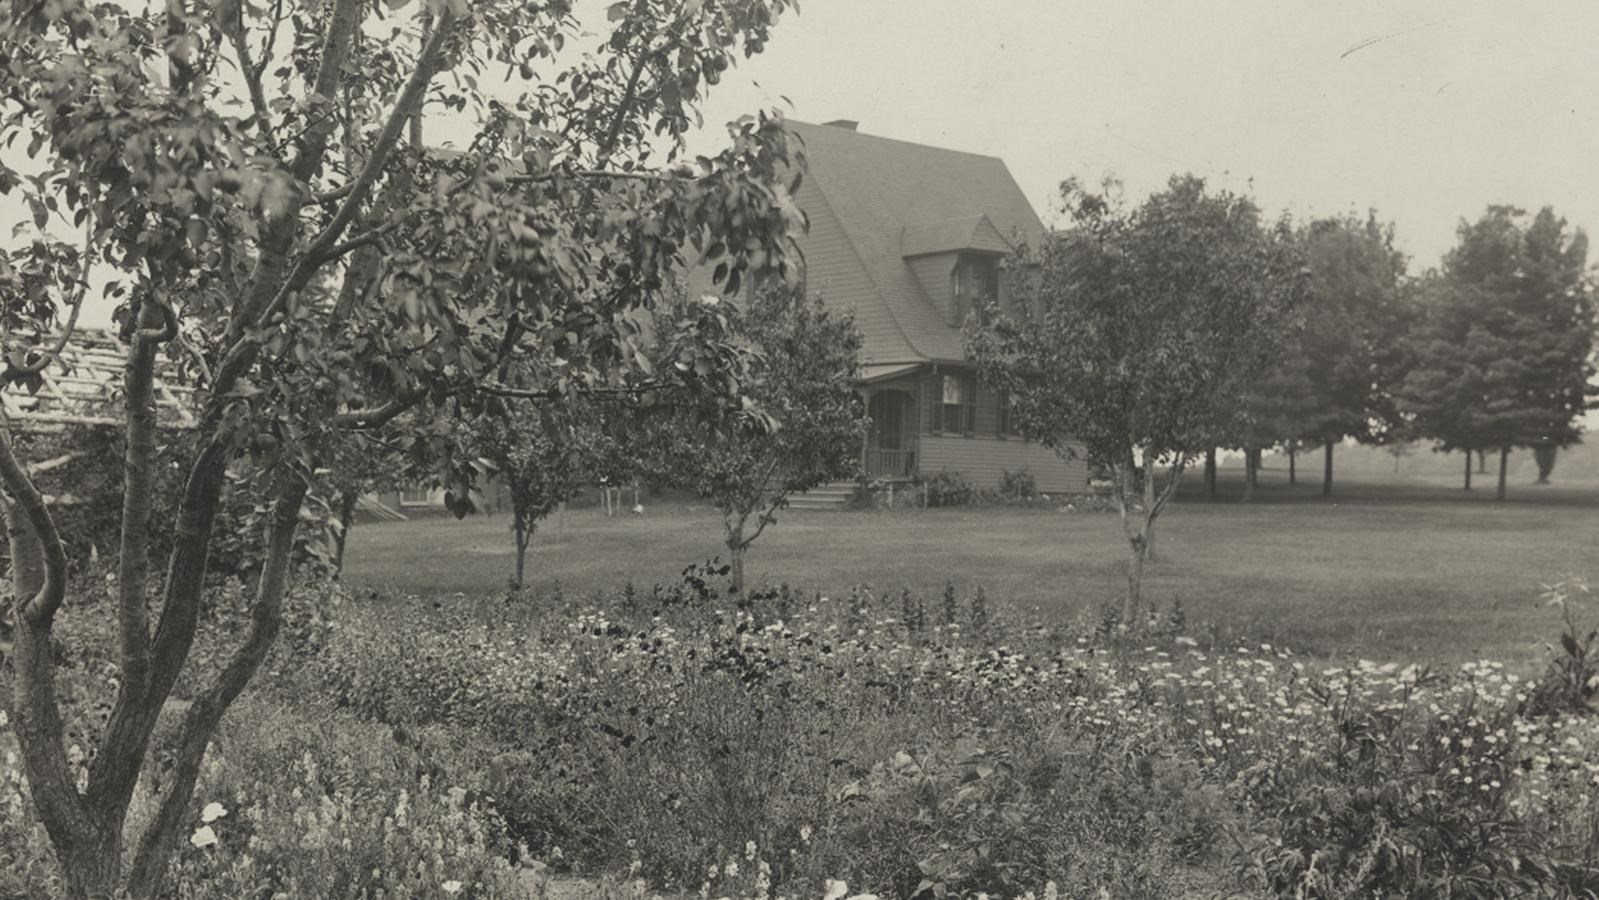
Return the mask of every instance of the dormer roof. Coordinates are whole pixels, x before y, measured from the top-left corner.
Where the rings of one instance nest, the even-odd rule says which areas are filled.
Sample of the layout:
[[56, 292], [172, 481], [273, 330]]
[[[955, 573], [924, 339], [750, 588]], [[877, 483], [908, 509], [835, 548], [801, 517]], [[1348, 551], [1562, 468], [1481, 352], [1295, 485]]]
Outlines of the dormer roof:
[[[805, 243], [810, 285], [853, 310], [865, 340], [864, 354], [870, 364], [963, 360], [962, 337], [929, 298], [906, 258], [965, 249], [1004, 254], [1018, 241], [1036, 246], [1043, 232], [1042, 224], [1001, 159], [875, 136], [844, 127], [789, 121], [785, 124], [803, 141], [809, 170], [797, 199], [811, 217], [812, 230]], [[816, 276], [823, 271], [835, 284], [823, 285]]]
[[990, 253], [1007, 254], [1013, 249], [985, 213], [934, 222], [906, 226], [901, 239], [902, 256], [906, 258], [927, 255], [976, 251]]

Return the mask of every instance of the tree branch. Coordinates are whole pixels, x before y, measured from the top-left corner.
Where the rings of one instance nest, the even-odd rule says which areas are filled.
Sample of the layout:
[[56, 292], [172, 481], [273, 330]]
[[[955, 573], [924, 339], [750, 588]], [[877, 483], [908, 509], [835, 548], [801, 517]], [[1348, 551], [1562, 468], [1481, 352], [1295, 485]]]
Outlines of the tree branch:
[[[55, 693], [54, 655], [50, 645], [51, 621], [38, 622], [18, 617], [15, 638], [13, 698], [10, 708], [32, 800], [42, 823], [55, 846], [67, 846], [85, 833], [85, 810], [67, 760], [63, 728]], [[40, 542], [27, 517], [13, 501], [4, 503], [11, 553], [11, 574], [17, 596], [22, 597], [39, 591], [46, 576]], [[0, 429], [0, 442], [10, 454], [10, 435]]]
[[59, 534], [43, 497], [27, 473], [16, 460], [7, 428], [0, 428], [0, 482], [12, 499], [12, 515], [19, 511], [26, 517], [30, 531], [41, 547], [43, 575], [40, 585], [33, 596], [24, 600], [20, 593], [17, 598], [18, 612], [31, 623], [48, 626], [64, 598], [66, 567], [65, 555]]
[[338, 414], [333, 417], [333, 426], [355, 430], [374, 429], [386, 424], [413, 407], [427, 396], [428, 391], [421, 389], [404, 392], [381, 407]]
[[141, 836], [128, 882], [133, 896], [154, 896], [158, 890], [200, 772], [203, 755], [225, 711], [248, 684], [266, 656], [281, 627], [284, 599], [300, 508], [308, 487], [292, 473], [282, 473], [271, 526], [267, 539], [267, 555], [258, 583], [249, 629], [242, 645], [234, 652], [215, 681], [191, 702], [176, 740], [176, 757], [169, 785], [161, 797], [157, 813]]
[[[258, 124], [258, 130], [265, 135], [271, 128], [271, 118], [261, 81], [263, 69], [258, 68], [253, 64], [245, 30], [240, 19], [233, 22], [222, 23], [222, 29], [234, 48]], [[242, 4], [234, 3], [236, 17], [241, 15]]]
[[[264, 326], [289, 297], [305, 287], [325, 260], [319, 258], [339, 239], [379, 176], [409, 116], [409, 112], [431, 79], [432, 69], [453, 20], [447, 11], [419, 55], [417, 66], [406, 83], [364, 167], [328, 224], [277, 283], [278, 287], [259, 307], [242, 310], [247, 315], [236, 319], [228, 334], [233, 344], [218, 371], [219, 392], [224, 394], [254, 358], [260, 344], [245, 337], [249, 325]], [[337, 71], [330, 75], [320, 71], [317, 87], [322, 96], [333, 96], [337, 88]], [[325, 129], [316, 142], [318, 159], [326, 149], [327, 135]], [[354, 26], [353, 21], [344, 32], [341, 58]], [[291, 231], [277, 252], [285, 255], [293, 236]], [[255, 286], [258, 291], [270, 290], [270, 284], [258, 278]], [[340, 30], [337, 9], [329, 41]], [[301, 176], [298, 164], [296, 174], [303, 182], [310, 173]], [[352, 0], [340, 0], [341, 9]], [[325, 53], [323, 63], [326, 70], [328, 60]]]
[[[609, 159], [619, 138], [621, 128], [626, 115], [636, 96], [637, 86], [651, 49], [647, 30], [640, 28], [641, 38], [640, 50], [625, 86], [622, 98], [615, 111], [602, 144], [597, 148], [596, 163], [602, 167]], [[638, 17], [641, 22], [647, 10], [646, 0], [639, 0], [637, 7]]]
[[0, 389], [23, 378], [43, 371], [51, 361], [59, 358], [74, 333], [88, 289], [88, 274], [94, 258], [92, 218], [85, 232], [85, 248], [79, 259], [83, 259], [81, 275], [76, 293], [69, 302], [69, 313], [67, 321], [52, 348], [20, 366], [7, 365], [5, 371], [0, 374]]
[[396, 230], [401, 223], [401, 220], [393, 220], [383, 225], [375, 227], [354, 237], [319, 252], [314, 257], [313, 264], [318, 265], [324, 264], [363, 247], [380, 242], [389, 234]]
[[421, 48], [416, 67], [403, 88], [364, 166], [332, 219], [314, 241], [306, 257], [313, 259], [337, 241], [354, 217], [380, 175], [414, 110], [432, 77], [436, 58], [453, 25], [453, 14], [446, 9]]
[[283, 19], [283, 0], [275, 0], [273, 7], [271, 24], [267, 35], [264, 41], [260, 57], [252, 74], [258, 83], [269, 66], [273, 55], [279, 27]]
[[149, 568], [149, 522], [153, 506], [156, 417], [154, 406], [154, 369], [156, 348], [167, 329], [157, 327], [159, 320], [169, 324], [174, 336], [176, 320], [170, 308], [147, 296], [139, 308], [139, 321], [125, 367], [125, 415], [124, 492], [119, 552], [117, 609], [119, 660], [123, 675], [117, 692], [133, 704], [143, 697], [150, 666], [148, 621], [146, 608]]

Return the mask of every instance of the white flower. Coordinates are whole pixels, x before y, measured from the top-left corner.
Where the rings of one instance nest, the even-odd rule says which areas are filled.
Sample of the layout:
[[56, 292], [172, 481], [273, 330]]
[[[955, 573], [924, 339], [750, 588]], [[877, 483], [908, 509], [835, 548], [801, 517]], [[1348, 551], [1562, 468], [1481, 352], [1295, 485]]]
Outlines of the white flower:
[[218, 837], [209, 825], [203, 825], [192, 834], [190, 838], [190, 844], [197, 848], [204, 848], [216, 845], [218, 842]]
[[221, 804], [217, 802], [213, 802], [206, 805], [202, 810], [201, 819], [203, 823], [210, 823], [228, 815], [228, 810]]
[[447, 894], [456, 894], [462, 889], [463, 885], [461, 881], [457, 880], [447, 880], [441, 884], [441, 889]]
[[848, 887], [846, 882], [838, 880], [829, 879], [825, 881], [825, 890], [823, 900], [842, 900], [846, 895], [848, 891]]

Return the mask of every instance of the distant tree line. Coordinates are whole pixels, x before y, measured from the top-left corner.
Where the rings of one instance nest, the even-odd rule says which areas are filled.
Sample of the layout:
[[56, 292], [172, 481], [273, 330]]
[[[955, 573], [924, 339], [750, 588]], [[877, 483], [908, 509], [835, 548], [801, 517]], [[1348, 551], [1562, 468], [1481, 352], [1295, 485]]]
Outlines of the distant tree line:
[[1282, 447], [1293, 461], [1299, 447], [1319, 445], [1323, 451], [1323, 494], [1332, 494], [1334, 446], [1347, 439], [1390, 449], [1424, 441], [1439, 451], [1465, 451], [1465, 488], [1471, 489], [1471, 455], [1499, 455], [1497, 497], [1505, 497], [1508, 454], [1517, 447], [1534, 450], [1541, 483], [1548, 480], [1557, 450], [1580, 441], [1580, 418], [1592, 395], [1594, 313], [1586, 262], [1587, 238], [1547, 206], [1531, 217], [1520, 209], [1496, 204], [1475, 222], [1461, 222], [1456, 245], [1437, 268], [1410, 276], [1404, 256], [1395, 250], [1393, 225], [1382, 225], [1374, 214], [1315, 220], [1297, 229], [1298, 245], [1310, 280], [1300, 325], [1284, 340], [1282, 357], [1242, 399], [1244, 428], [1228, 445], [1244, 451], [1247, 483], [1252, 486], [1261, 448]]

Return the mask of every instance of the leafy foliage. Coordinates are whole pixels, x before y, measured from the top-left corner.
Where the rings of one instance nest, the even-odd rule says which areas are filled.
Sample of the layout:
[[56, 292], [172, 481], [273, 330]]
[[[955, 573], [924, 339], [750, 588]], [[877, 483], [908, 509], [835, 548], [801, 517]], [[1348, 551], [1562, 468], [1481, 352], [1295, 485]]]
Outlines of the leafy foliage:
[[[1240, 407], [1233, 401], [1279, 358], [1282, 336], [1297, 315], [1305, 284], [1287, 225], [1263, 230], [1257, 208], [1246, 197], [1208, 191], [1200, 178], [1174, 177], [1165, 188], [1131, 211], [1068, 180], [1061, 193], [1074, 227], [1047, 238], [1035, 256], [1015, 260], [1010, 267], [1014, 294], [1023, 299], [968, 330], [967, 349], [986, 381], [1010, 392], [1020, 429], [1063, 455], [1086, 454], [1090, 464], [1113, 472], [1132, 554], [1128, 606], [1137, 605], [1139, 569], [1146, 556], [1154, 522], [1193, 455], [1220, 442], [1233, 429]], [[1156, 493], [1156, 465], [1170, 465], [1162, 489]], [[1128, 513], [1141, 505], [1138, 525]]]
[[1398, 397], [1415, 433], [1432, 439], [1439, 450], [1471, 450], [1569, 446], [1580, 438], [1580, 415], [1587, 405], [1594, 368], [1591, 357], [1594, 310], [1586, 272], [1587, 241], [1583, 232], [1567, 233], [1566, 222], [1545, 206], [1529, 223], [1520, 209], [1492, 205], [1478, 222], [1460, 224], [1458, 245], [1447, 255], [1442, 271], [1425, 279], [1416, 296], [1419, 320], [1410, 349], [1410, 362]]
[[[77, 316], [89, 253], [58, 239], [52, 229], [80, 231], [122, 302], [115, 317], [130, 347], [125, 390], [127, 491], [118, 550], [120, 679], [87, 788], [73, 785], [52, 702], [51, 629], [64, 601], [66, 561], [49, 502], [34, 489], [9, 440], [0, 440], [0, 475], [11, 498], [19, 676], [12, 706], [37, 813], [52, 836], [71, 894], [157, 896], [211, 733], [264, 659], [281, 625], [284, 592], [302, 522], [327, 519], [315, 487], [349, 431], [373, 432], [432, 464], [437, 482], [467, 470], [450, 460], [447, 410], [459, 395], [495, 387], [502, 364], [515, 358], [525, 372], [524, 399], [556, 400], [691, 381], [736, 405], [741, 355], [723, 332], [690, 331], [708, 370], [651, 372], [640, 338], [640, 312], [657, 304], [671, 275], [705, 252], [722, 258], [717, 285], [735, 293], [748, 279], [792, 279], [791, 236], [804, 222], [783, 184], [803, 162], [776, 113], [731, 122], [725, 150], [687, 161], [682, 142], [706, 90], [738, 56], [759, 52], [789, 0], [642, 1], [611, 5], [605, 33], [588, 54], [562, 50], [584, 35], [569, 3], [430, 1], [413, 5], [325, 2], [118, 5], [66, 0], [8, 6], [0, 43], [0, 143], [23, 145], [28, 171], [0, 162], [0, 187], [31, 209], [33, 229], [0, 269], [9, 382], [26, 382], [40, 336]], [[171, 740], [176, 772], [143, 832], [123, 847], [127, 813], [161, 709], [190, 657], [221, 498], [230, 480], [250, 486], [261, 526], [241, 529], [262, 564], [251, 629]], [[157, 479], [151, 374], [161, 353], [198, 389], [193, 455], [170, 484]], [[431, 152], [422, 142], [424, 108], [454, 110], [470, 134], [458, 152]], [[151, 565], [148, 521], [169, 510], [178, 527], [167, 566]]]
[[[756, 357], [741, 388], [748, 409], [770, 419], [770, 428], [750, 419], [678, 416], [654, 425], [644, 443], [661, 480], [694, 489], [712, 500], [723, 513], [725, 543], [732, 560], [735, 584], [743, 590], [743, 555], [795, 493], [856, 475], [861, 434], [867, 423], [853, 384], [858, 372], [861, 338], [851, 318], [828, 310], [820, 298], [807, 298], [799, 291], [773, 286], [756, 291], [746, 304], [726, 310], [732, 328]], [[670, 344], [685, 322], [714, 299], [683, 298], [659, 323], [664, 347]], [[685, 359], [679, 353], [659, 352], [658, 369], [673, 367], [691, 371], [702, 363]]]

